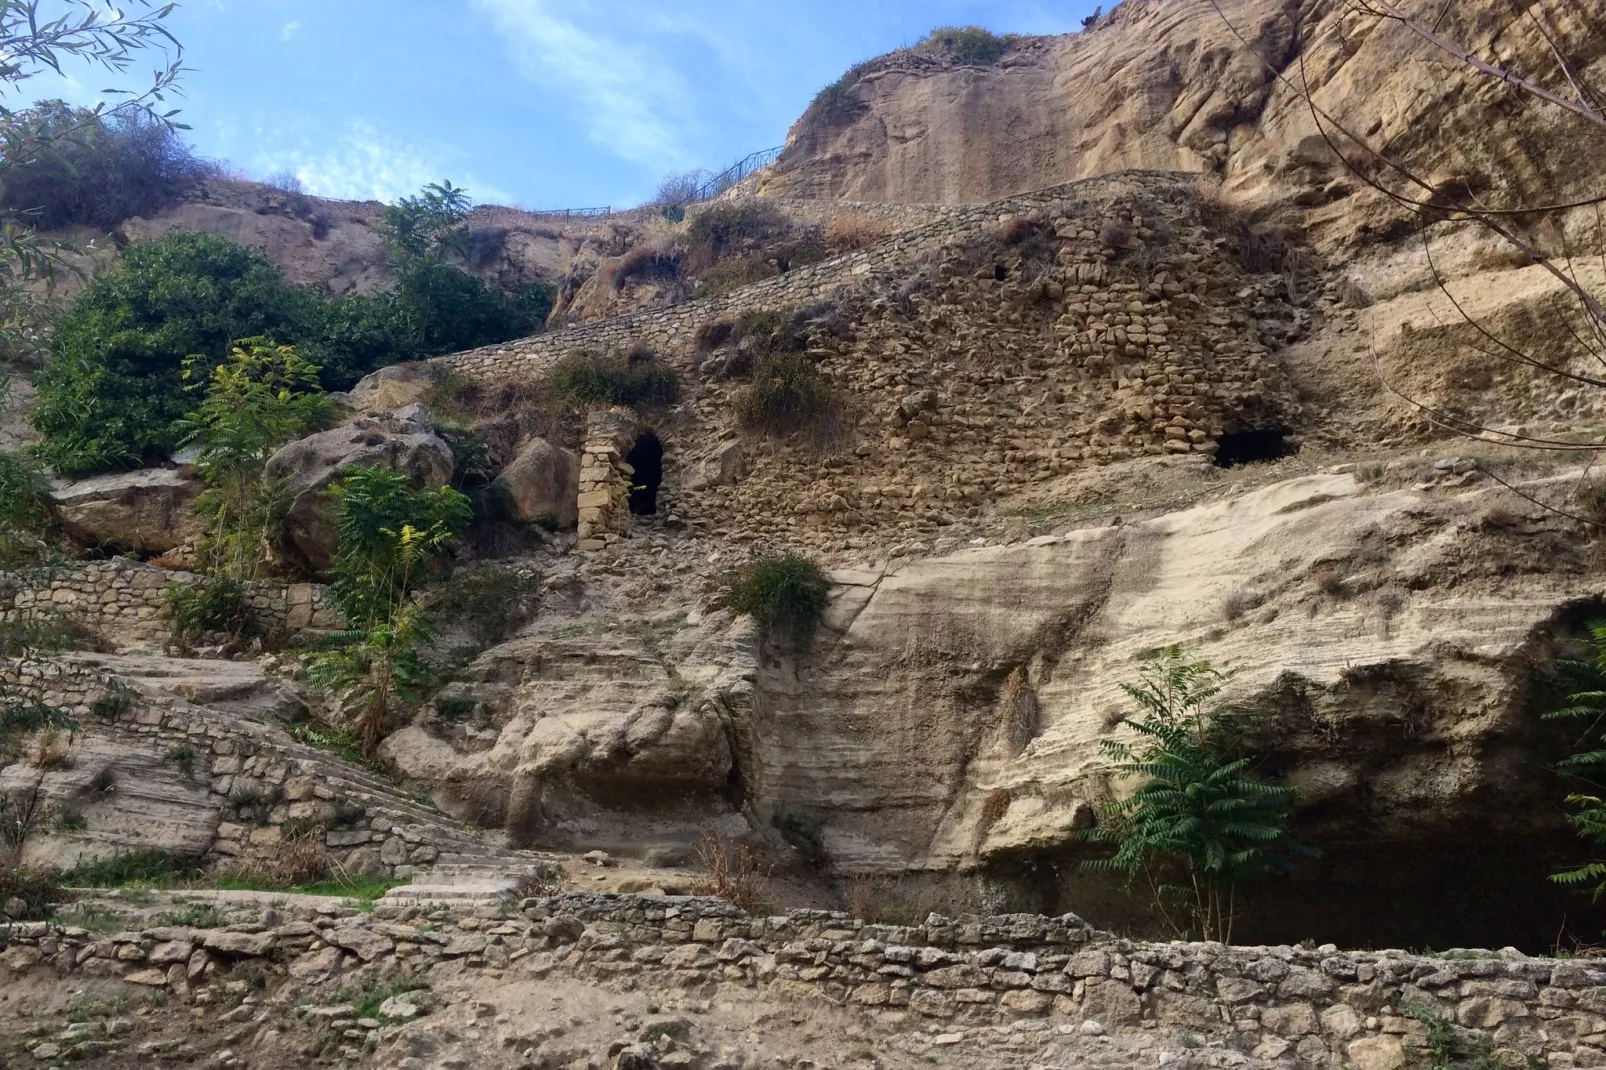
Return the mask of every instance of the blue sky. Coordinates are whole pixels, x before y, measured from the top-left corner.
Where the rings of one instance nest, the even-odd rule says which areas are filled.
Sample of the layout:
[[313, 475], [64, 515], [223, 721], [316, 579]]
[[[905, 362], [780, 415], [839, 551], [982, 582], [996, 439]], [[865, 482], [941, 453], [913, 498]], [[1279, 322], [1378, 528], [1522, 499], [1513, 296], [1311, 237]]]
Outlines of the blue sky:
[[[245, 0], [184, 0], [169, 22], [187, 52], [182, 111], [192, 142], [202, 154], [224, 159], [256, 178], [292, 170], [312, 194], [389, 200], [445, 177], [467, 188], [477, 201], [545, 208], [635, 204], [648, 197], [665, 174], [697, 168], [718, 170], [749, 152], [777, 145], [816, 91], [860, 60], [912, 43], [936, 25], [981, 24], [997, 32], [1058, 33], [1075, 30], [1094, 5], [1076, 0], [811, 0]], [[110, 81], [103, 73], [79, 71], [66, 83], [40, 77], [27, 83], [29, 94], [87, 102]]]

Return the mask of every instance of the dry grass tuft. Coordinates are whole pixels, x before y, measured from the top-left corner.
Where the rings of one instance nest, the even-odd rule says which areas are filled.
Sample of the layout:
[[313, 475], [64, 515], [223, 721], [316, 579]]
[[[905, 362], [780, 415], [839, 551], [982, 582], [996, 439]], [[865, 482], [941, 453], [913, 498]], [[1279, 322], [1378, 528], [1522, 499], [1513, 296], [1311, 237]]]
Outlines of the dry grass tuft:
[[705, 828], [694, 849], [707, 874], [696, 883], [698, 892], [723, 899], [750, 913], [759, 913], [765, 904], [763, 893], [768, 883], [769, 870], [761, 870], [755, 855], [747, 844], [734, 844], [711, 830]]
[[289, 888], [320, 883], [329, 880], [338, 868], [325, 847], [323, 830], [319, 828], [281, 839], [271, 856], [256, 855], [234, 859], [219, 869], [219, 876], [225, 880], [245, 883], [264, 888]]
[[835, 213], [827, 222], [824, 235], [824, 244], [829, 251], [835, 254], [851, 252], [877, 244], [891, 235], [893, 229], [888, 221], [870, 213], [861, 211]]

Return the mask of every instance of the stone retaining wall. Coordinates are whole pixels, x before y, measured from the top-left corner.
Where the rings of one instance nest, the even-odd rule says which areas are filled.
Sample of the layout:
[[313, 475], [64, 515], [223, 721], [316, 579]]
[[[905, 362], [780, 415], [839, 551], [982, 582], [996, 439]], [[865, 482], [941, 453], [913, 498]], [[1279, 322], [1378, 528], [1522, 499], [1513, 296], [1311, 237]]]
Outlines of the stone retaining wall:
[[[878, 245], [798, 268], [731, 293], [664, 308], [656, 308], [434, 359], [468, 377], [493, 379], [524, 378], [543, 374], [555, 361], [575, 349], [620, 350], [640, 342], [659, 354], [681, 348], [705, 322], [745, 312], [804, 306], [828, 298], [837, 287], [902, 267], [921, 252], [940, 249], [947, 243], [972, 239], [977, 229], [998, 222], [999, 217], [1052, 208], [1072, 197], [1095, 197], [1153, 180], [1169, 181], [1173, 176], [1158, 172], [1133, 172], [1055, 186], [988, 205], [950, 207], [933, 220], [897, 233]], [[837, 205], [835, 211], [854, 210], [881, 215], [898, 224], [934, 213], [931, 206]], [[783, 202], [790, 208], [818, 212], [823, 219], [835, 213], [816, 207], [820, 202]]]
[[[169, 571], [125, 558], [114, 558], [104, 561], [14, 572], [0, 580], [0, 622], [58, 616], [70, 618], [95, 632], [116, 648], [161, 646], [172, 638], [172, 619], [164, 600], [169, 582], [192, 583], [199, 579], [194, 573]], [[328, 600], [324, 585], [309, 583], [288, 584], [266, 581], [251, 585], [247, 600], [260, 625], [271, 631], [333, 630], [340, 627], [340, 618]]]
[[673, 987], [710, 996], [721, 985], [766, 989], [798, 999], [810, 993], [878, 1015], [921, 1016], [939, 1024], [1037, 1019], [1098, 1023], [1100, 1029], [1161, 1028], [1221, 1039], [1239, 1051], [1285, 1065], [1386, 1070], [1427, 1063], [1429, 1022], [1459, 1030], [1457, 1044], [1523, 1065], [1579, 1067], [1606, 1066], [1606, 970], [1591, 963], [1529, 959], [1511, 951], [1416, 955], [1398, 951], [1341, 952], [1331, 947], [1237, 947], [1200, 943], [1138, 943], [1096, 931], [1075, 916], [939, 917], [914, 927], [869, 925], [840, 914], [810, 911], [760, 919], [712, 899], [574, 894], [525, 901], [517, 913], [380, 904], [371, 917], [344, 910], [303, 911], [306, 920], [289, 920], [276, 910], [267, 923], [206, 930], [170, 928], [105, 936], [40, 924], [15, 926], [0, 969], [109, 976], [185, 994], [243, 959], [272, 960], [300, 985], [321, 983], [362, 967], [428, 980], [436, 971], [573, 975], [627, 986]]
[[[0, 688], [33, 694], [70, 712], [78, 724], [65, 748], [65, 762], [40, 774], [23, 762], [0, 773], [0, 795], [23, 788], [37, 792], [46, 813], [80, 810], [86, 826], [79, 832], [41, 830], [28, 844], [44, 854], [24, 857], [55, 864], [133, 849], [134, 844], [105, 841], [100, 835], [101, 807], [112, 806], [125, 818], [153, 794], [163, 799], [163, 808], [143, 822], [138, 847], [193, 855], [208, 866], [237, 860], [270, 860], [287, 836], [320, 835], [333, 860], [354, 876], [408, 877], [416, 866], [434, 864], [444, 850], [488, 853], [477, 839], [428, 805], [404, 800], [400, 787], [291, 737], [274, 718], [219, 714], [200, 706], [142, 696], [88, 660], [0, 663]], [[99, 773], [118, 786], [107, 802], [82, 788]], [[204, 829], [200, 843], [193, 838], [195, 828]]]

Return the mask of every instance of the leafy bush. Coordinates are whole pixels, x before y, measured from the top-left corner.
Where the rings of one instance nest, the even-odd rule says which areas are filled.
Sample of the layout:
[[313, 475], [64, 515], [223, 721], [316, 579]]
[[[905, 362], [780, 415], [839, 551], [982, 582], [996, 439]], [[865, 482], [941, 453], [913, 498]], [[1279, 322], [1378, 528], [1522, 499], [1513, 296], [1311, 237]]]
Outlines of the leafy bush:
[[620, 405], [634, 408], [672, 404], [679, 396], [678, 379], [672, 370], [659, 364], [649, 356], [633, 358], [616, 353], [604, 355], [592, 350], [581, 349], [572, 352], [560, 360], [554, 368], [549, 384], [549, 390], [554, 400], [580, 406]]
[[830, 581], [818, 564], [798, 554], [759, 558], [728, 579], [722, 603], [735, 611], [752, 615], [766, 629], [784, 631], [801, 645], [807, 645], [829, 605]]
[[[243, 584], [256, 579], [266, 556], [265, 550], [280, 533], [289, 500], [282, 486], [261, 479], [268, 460], [282, 444], [330, 425], [335, 410], [318, 383], [319, 366], [301, 360], [291, 347], [276, 346], [263, 339], [247, 339], [205, 377], [205, 396], [198, 408], [176, 424], [183, 445], [197, 447], [196, 465], [210, 488], [197, 503], [199, 510], [213, 519], [200, 548], [213, 579], [193, 592], [172, 591], [181, 636], [196, 634], [190, 625], [230, 624], [223, 629], [238, 637], [246, 623]], [[185, 380], [201, 379], [199, 362], [193, 357], [184, 368]]]
[[472, 517], [468, 498], [451, 488], [413, 490], [407, 475], [383, 469], [356, 468], [334, 487], [339, 547], [333, 563], [335, 582], [330, 589], [350, 629], [340, 638], [344, 645], [315, 657], [310, 669], [311, 679], [338, 696], [357, 734], [364, 754], [372, 755], [393, 713], [419, 695], [430, 674], [418, 651], [433, 638], [422, 607], [413, 597], [415, 589], [427, 583], [446, 548]]
[[176, 232], [156, 241], [131, 245], [116, 269], [96, 277], [55, 330], [50, 355], [35, 382], [38, 389], [30, 422], [44, 436], [40, 455], [60, 472], [73, 475], [136, 465], [171, 452], [182, 433], [175, 425], [190, 407], [182, 391], [185, 364], [203, 368], [227, 362], [232, 345], [250, 339], [261, 345], [293, 345], [300, 359], [317, 368], [326, 389], [344, 389], [377, 367], [504, 341], [538, 332], [551, 308], [551, 288], [535, 285], [516, 295], [493, 290], [446, 259], [459, 246], [460, 227], [446, 224], [455, 211], [409, 202], [386, 210], [396, 284], [388, 292], [331, 299], [312, 287], [290, 285], [262, 253], [211, 235]]
[[49, 504], [50, 483], [36, 462], [25, 453], [0, 450], [0, 570], [9, 571], [43, 562], [51, 553], [50, 535], [52, 520]]
[[236, 339], [267, 336], [288, 344], [319, 335], [320, 298], [310, 288], [292, 287], [260, 251], [247, 249], [211, 234], [175, 233], [155, 242], [132, 244], [116, 269], [96, 277], [56, 328], [51, 355], [36, 378], [37, 393], [29, 421], [44, 436], [40, 455], [62, 473], [74, 474], [138, 464], [151, 455], [167, 455], [183, 433], [175, 425], [192, 404], [185, 392], [184, 369], [192, 359], [210, 364], [224, 363]]
[[798, 353], [777, 353], [763, 356], [755, 364], [751, 383], [734, 394], [732, 403], [739, 426], [748, 431], [777, 436], [808, 430], [822, 436], [835, 432], [843, 405], [832, 385], [806, 355]]
[[1083, 868], [1124, 873], [1131, 882], [1144, 881], [1152, 904], [1177, 937], [1231, 942], [1239, 886], [1261, 875], [1290, 869], [1294, 859], [1318, 853], [1286, 835], [1298, 789], [1269, 784], [1251, 777], [1252, 757], [1230, 758], [1227, 753], [1240, 715], [1214, 703], [1225, 679], [1205, 661], [1188, 661], [1176, 646], [1146, 656], [1138, 683], [1121, 686], [1143, 712], [1126, 723], [1137, 733], [1137, 741], [1105, 740], [1101, 745], [1117, 776], [1140, 778], [1140, 786], [1131, 795], [1099, 807], [1104, 826], [1085, 832], [1087, 839], [1116, 846], [1112, 857], [1086, 861]]
[[216, 165], [197, 158], [172, 126], [139, 109], [99, 114], [55, 100], [41, 102], [19, 115], [20, 122], [45, 131], [45, 145], [10, 167], [0, 188], [0, 212], [19, 215], [34, 226], [47, 229], [79, 225], [109, 228], [135, 216], [150, 217], [177, 202], [199, 182], [220, 173]]
[[998, 36], [983, 28], [975, 26], [938, 28], [927, 34], [916, 47], [920, 49], [945, 51], [963, 64], [991, 65], [1012, 48], [1018, 39], [1016, 35]]
[[170, 582], [163, 592], [163, 602], [172, 615], [175, 635], [191, 641], [205, 633], [223, 633], [236, 638], [252, 635], [259, 631], [259, 626], [247, 600], [245, 587], [240, 581], [227, 576], [214, 575], [203, 577], [190, 583]]
[[[1585, 648], [1580, 657], [1558, 659], [1551, 668], [1572, 687], [1567, 696], [1568, 705], [1543, 713], [1541, 719], [1580, 722], [1583, 727], [1576, 740], [1575, 752], [1557, 763], [1557, 773], [1577, 782], [1584, 789], [1570, 793], [1566, 800], [1574, 809], [1568, 818], [1579, 837], [1597, 848], [1606, 848], [1606, 799], [1601, 798], [1599, 785], [1606, 781], [1606, 736], [1601, 729], [1606, 722], [1606, 621], [1591, 623]], [[1597, 899], [1606, 894], [1606, 860], [1594, 859], [1552, 875], [1551, 879], [1559, 884], [1590, 889]]]

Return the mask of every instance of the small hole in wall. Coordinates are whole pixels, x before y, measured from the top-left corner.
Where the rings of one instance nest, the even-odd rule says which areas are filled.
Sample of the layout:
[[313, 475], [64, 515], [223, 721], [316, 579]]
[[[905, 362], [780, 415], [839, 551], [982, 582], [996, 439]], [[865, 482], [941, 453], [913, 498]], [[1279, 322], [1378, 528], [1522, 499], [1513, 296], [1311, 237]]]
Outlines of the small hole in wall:
[[1005, 265], [1001, 263], [995, 265], [994, 276], [995, 280], [1000, 282], [1007, 281], [1009, 274], [1009, 268]]
[[662, 480], [663, 447], [656, 435], [651, 432], [646, 432], [639, 436], [625, 459], [634, 471], [629, 498], [629, 507], [632, 514], [643, 516], [655, 515], [657, 511], [657, 499]]
[[1225, 433], [1221, 436], [1213, 463], [1219, 468], [1230, 468], [1245, 464], [1269, 461], [1295, 455], [1298, 451], [1298, 444], [1287, 441], [1291, 430], [1283, 426]]

